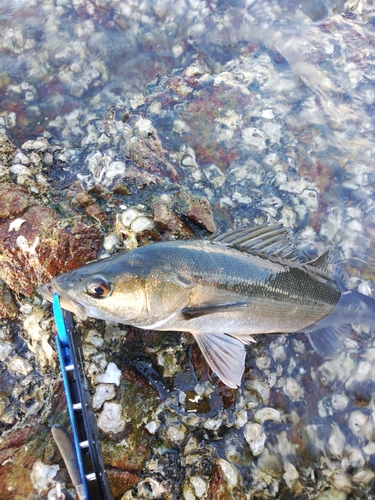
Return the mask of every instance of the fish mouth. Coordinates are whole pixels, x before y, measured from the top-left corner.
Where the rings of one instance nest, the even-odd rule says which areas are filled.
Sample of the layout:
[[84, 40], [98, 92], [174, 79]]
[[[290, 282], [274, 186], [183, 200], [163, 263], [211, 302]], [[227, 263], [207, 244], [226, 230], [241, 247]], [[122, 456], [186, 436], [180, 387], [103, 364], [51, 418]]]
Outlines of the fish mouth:
[[74, 313], [77, 318], [81, 320], [87, 320], [87, 315], [85, 307], [68, 296], [68, 295], [58, 283], [55, 279], [48, 283], [39, 287], [39, 291], [44, 298], [52, 303], [54, 294], [57, 293], [60, 298], [60, 304], [62, 308]]

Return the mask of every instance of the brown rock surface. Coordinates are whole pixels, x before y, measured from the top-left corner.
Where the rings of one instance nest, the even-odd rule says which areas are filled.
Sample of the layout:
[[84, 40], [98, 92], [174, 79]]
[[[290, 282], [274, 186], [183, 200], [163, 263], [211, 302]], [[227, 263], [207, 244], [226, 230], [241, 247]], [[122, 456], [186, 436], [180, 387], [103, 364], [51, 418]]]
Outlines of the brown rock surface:
[[51, 208], [43, 206], [33, 206], [22, 215], [23, 223], [17, 228], [13, 229], [11, 225], [12, 221], [6, 220], [0, 223], [0, 278], [15, 292], [30, 296], [40, 284], [47, 282], [60, 273], [69, 271], [83, 264], [88, 260], [95, 259], [100, 247], [100, 237], [99, 232], [95, 227], [86, 225], [78, 220], [72, 220], [70, 228], [62, 228], [59, 218]]
[[6, 318], [11, 319], [15, 319], [18, 314], [18, 309], [14, 302], [9, 289], [7, 285], [0, 279], [0, 318], [2, 319]]
[[5, 182], [0, 185], [0, 219], [5, 219], [18, 216], [22, 214], [28, 207], [32, 206], [35, 202], [33, 198], [24, 187], [10, 182]]

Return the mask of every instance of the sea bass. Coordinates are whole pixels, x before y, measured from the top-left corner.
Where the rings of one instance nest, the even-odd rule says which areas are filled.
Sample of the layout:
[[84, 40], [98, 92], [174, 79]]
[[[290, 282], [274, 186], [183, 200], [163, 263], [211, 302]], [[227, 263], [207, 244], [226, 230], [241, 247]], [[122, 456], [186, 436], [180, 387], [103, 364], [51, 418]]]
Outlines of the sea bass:
[[296, 262], [285, 228], [279, 225], [264, 226], [232, 231], [207, 240], [191, 241], [171, 241], [152, 244], [96, 261], [58, 277], [39, 289], [46, 299], [51, 300], [54, 293], [59, 294], [62, 307], [73, 312], [82, 321], [87, 316], [160, 331], [185, 331], [193, 334], [207, 362], [225, 384], [233, 388], [240, 386], [245, 364], [245, 345], [253, 341], [252, 334], [307, 332], [314, 345], [314, 335], [323, 341], [332, 342], [332, 330], [340, 325], [352, 323], [374, 324], [375, 300], [354, 291], [350, 292], [341, 287], [327, 273], [328, 252], [307, 263]]

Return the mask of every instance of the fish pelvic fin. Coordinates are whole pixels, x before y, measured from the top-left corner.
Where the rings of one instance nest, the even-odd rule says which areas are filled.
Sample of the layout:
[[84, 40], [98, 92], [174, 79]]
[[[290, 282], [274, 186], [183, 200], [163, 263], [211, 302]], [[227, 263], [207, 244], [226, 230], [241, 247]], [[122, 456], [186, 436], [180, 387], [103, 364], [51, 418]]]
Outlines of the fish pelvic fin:
[[209, 333], [192, 333], [207, 362], [211, 368], [226, 385], [231, 388], [237, 388], [240, 386], [242, 377], [244, 372], [246, 352], [243, 342], [231, 336], [225, 334]]

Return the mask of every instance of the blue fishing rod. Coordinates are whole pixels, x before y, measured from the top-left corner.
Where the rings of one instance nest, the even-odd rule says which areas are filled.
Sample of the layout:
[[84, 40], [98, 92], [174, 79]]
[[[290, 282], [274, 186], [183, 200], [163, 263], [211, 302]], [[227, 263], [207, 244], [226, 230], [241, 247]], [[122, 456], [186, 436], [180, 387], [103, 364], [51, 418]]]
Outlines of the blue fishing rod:
[[[84, 363], [81, 340], [75, 329], [72, 314], [61, 308], [59, 297], [56, 293], [53, 298], [53, 311], [57, 330], [56, 343], [62, 374], [73, 438], [72, 439], [67, 429], [61, 425], [53, 425], [52, 434], [60, 451], [77, 494], [78, 500], [113, 500], [105, 470], [100, 444], [96, 416], [93, 409], [87, 381], [84, 370]], [[67, 491], [58, 491], [56, 498], [68, 500], [72, 498]]]

